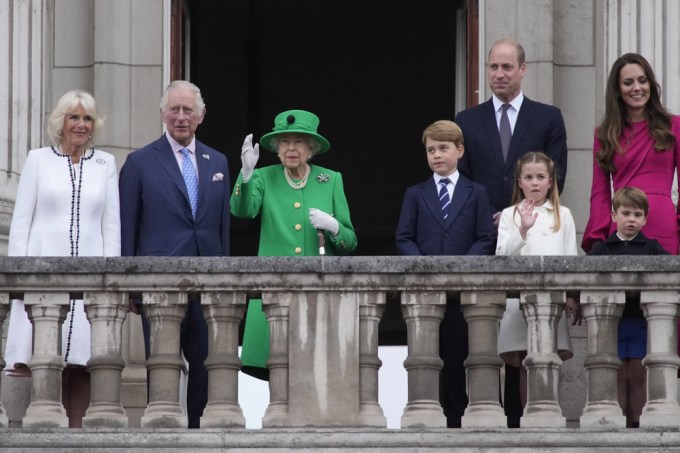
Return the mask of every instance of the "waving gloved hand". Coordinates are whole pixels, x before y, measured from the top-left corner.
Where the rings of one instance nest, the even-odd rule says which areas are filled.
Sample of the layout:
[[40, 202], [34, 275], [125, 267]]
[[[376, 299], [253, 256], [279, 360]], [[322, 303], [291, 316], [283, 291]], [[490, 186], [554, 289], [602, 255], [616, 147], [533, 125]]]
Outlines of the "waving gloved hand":
[[313, 208], [309, 208], [309, 216], [311, 224], [317, 229], [325, 230], [331, 232], [334, 236], [338, 234], [339, 230], [339, 222], [329, 214], [323, 211]]
[[248, 134], [243, 142], [241, 155], [242, 167], [242, 180], [244, 183], [248, 181], [252, 175], [259, 157], [259, 144], [252, 145], [252, 140], [253, 134]]

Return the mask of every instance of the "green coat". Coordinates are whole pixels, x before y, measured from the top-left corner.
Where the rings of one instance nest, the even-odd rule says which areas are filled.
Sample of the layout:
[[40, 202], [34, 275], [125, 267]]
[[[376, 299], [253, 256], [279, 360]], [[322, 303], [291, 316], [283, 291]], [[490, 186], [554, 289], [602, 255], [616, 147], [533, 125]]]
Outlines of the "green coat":
[[[351, 253], [357, 247], [357, 239], [351, 222], [349, 210], [344, 192], [341, 173], [310, 164], [311, 171], [306, 186], [298, 191], [287, 183], [282, 165], [273, 165], [256, 170], [247, 183], [243, 183], [241, 174], [237, 180], [230, 200], [231, 212], [235, 217], [254, 218], [261, 213], [261, 229], [258, 256], [319, 256], [317, 231], [309, 222], [309, 208], [315, 208], [334, 216], [339, 223], [339, 229], [337, 237], [326, 231], [326, 255], [343, 255]], [[244, 367], [266, 368], [266, 362], [269, 356], [269, 328], [262, 309], [261, 300], [251, 300], [248, 309], [241, 358]]]

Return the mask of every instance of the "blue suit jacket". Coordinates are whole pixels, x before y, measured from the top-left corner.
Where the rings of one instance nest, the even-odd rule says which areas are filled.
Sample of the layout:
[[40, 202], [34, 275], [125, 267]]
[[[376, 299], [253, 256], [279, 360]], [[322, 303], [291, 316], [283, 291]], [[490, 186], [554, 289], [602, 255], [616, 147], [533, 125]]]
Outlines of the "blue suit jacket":
[[176, 159], [165, 134], [160, 139], [128, 155], [120, 173], [121, 241], [122, 256], [229, 256], [230, 211], [229, 206], [230, 188], [228, 164], [224, 155], [196, 140], [196, 162], [198, 171], [199, 187], [197, 212], [195, 221], [192, 215], [185, 183]]
[[507, 161], [503, 160], [499, 133], [492, 100], [462, 111], [456, 115], [455, 121], [462, 129], [464, 140], [465, 152], [458, 164], [458, 170], [464, 175], [487, 188], [492, 205], [497, 212], [511, 205], [513, 191], [516, 184], [514, 176], [517, 162], [520, 157], [530, 151], [542, 151], [556, 163], [558, 176], [558, 189], [562, 191], [567, 169], [567, 154], [566, 131], [561, 112], [558, 108], [530, 100], [525, 96], [519, 112], [509, 149]]
[[436, 185], [432, 176], [425, 181], [407, 189], [404, 197], [397, 229], [396, 242], [400, 255], [494, 255], [495, 240], [494, 235], [493, 215], [486, 190], [483, 186], [479, 185], [460, 175], [453, 193], [449, 214], [445, 223], [442, 218]]

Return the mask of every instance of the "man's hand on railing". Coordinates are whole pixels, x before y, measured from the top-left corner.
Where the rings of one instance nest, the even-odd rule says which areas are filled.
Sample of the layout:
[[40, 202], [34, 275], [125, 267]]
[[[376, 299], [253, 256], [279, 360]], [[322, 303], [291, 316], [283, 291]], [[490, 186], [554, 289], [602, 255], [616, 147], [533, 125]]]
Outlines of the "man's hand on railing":
[[565, 311], [568, 316], [572, 319], [572, 325], [582, 325], [582, 317], [580, 303], [576, 298], [567, 296], [565, 306]]

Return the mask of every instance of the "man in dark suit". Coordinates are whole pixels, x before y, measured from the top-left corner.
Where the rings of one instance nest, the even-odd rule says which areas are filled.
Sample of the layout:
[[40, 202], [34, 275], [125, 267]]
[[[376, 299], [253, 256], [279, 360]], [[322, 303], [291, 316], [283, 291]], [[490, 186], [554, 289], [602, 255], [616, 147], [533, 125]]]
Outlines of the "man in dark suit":
[[[159, 139], [128, 155], [120, 173], [121, 237], [122, 256], [229, 256], [230, 209], [229, 204], [230, 189], [228, 163], [225, 156], [195, 139], [195, 131], [205, 116], [205, 107], [199, 88], [187, 81], [174, 81], [165, 90], [160, 104], [161, 116], [168, 130]], [[180, 344], [189, 366], [187, 396], [188, 428], [198, 428], [203, 410], [207, 402], [207, 372], [203, 363], [207, 357], [207, 327], [200, 306], [200, 299], [190, 298], [185, 318], [182, 322]], [[143, 318], [145, 345], [148, 357], [149, 351], [148, 322]]]
[[[486, 189], [459, 174], [457, 167], [460, 157], [464, 155], [463, 138], [460, 128], [451, 121], [443, 120], [434, 123], [425, 130], [423, 136], [428, 163], [434, 174], [429, 179], [406, 190], [397, 229], [396, 242], [400, 255], [489, 255], [494, 253], [494, 232], [491, 209]], [[468, 333], [466, 321], [462, 316], [459, 299], [448, 299], [445, 313], [440, 328], [440, 355], [443, 361], [441, 400], [448, 427], [454, 428], [461, 427], [461, 418], [468, 404], [465, 367], [464, 362], [468, 354]]]
[[[554, 161], [558, 174], [558, 187], [561, 192], [564, 185], [567, 167], [567, 149], [565, 125], [560, 110], [556, 107], [533, 101], [523, 95], [521, 85], [526, 69], [524, 49], [516, 40], [503, 39], [495, 42], [489, 53], [487, 76], [493, 95], [488, 101], [460, 112], [456, 116], [455, 121], [462, 129], [467, 151], [457, 166], [461, 173], [487, 188], [494, 211], [494, 222], [497, 228], [501, 211], [510, 205], [515, 184], [514, 175], [517, 160], [529, 151], [542, 151]], [[506, 366], [505, 408], [509, 426], [518, 427], [522, 409], [519, 399], [519, 368]]]

